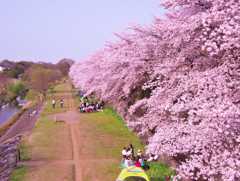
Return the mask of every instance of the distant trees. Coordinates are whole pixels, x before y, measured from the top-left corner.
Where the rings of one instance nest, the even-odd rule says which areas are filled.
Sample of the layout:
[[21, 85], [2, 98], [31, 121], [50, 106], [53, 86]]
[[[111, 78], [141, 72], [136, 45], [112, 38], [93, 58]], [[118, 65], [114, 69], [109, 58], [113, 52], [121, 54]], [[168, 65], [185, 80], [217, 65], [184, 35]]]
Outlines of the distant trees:
[[7, 84], [8, 84], [10, 80], [9, 77], [8, 78], [5, 74], [1, 73], [0, 74], [0, 92], [1, 92], [5, 89]]
[[40, 93], [45, 97], [46, 92], [51, 85], [57, 80], [59, 80], [67, 76], [70, 68], [74, 61], [70, 59], [61, 59], [57, 64], [42, 62], [20, 61], [18, 62], [6, 60], [0, 61], [1, 72], [0, 73], [0, 106], [6, 103], [11, 102], [18, 96], [24, 96], [29, 91], [28, 97], [34, 97], [30, 95], [35, 95]]
[[17, 66], [15, 68], [11, 69], [9, 69], [5, 70], [5, 74], [9, 77], [12, 78], [16, 78], [16, 79], [20, 77], [18, 76], [24, 73], [24, 69], [21, 68]]
[[63, 76], [59, 69], [55, 69], [45, 68], [45, 67], [38, 65], [30, 67], [24, 76], [25, 82], [26, 80], [29, 86], [29, 87], [39, 92], [45, 96], [46, 93], [51, 84], [52, 84], [56, 81], [61, 79]]
[[7, 60], [5, 60], [1, 62], [0, 61], [0, 65], [5, 69], [4, 71], [5, 75], [6, 75], [11, 78], [19, 78], [19, 76], [23, 74], [33, 63], [31, 62], [22, 61], [20, 62], [14, 62]]
[[2, 73], [0, 73], [0, 106], [6, 102], [6, 97], [7, 87], [10, 82], [10, 81], [9, 77], [8, 77]]
[[66, 58], [61, 60], [57, 63], [56, 64], [44, 62], [39, 62], [21, 61], [17, 62], [6, 60], [0, 61], [0, 66], [4, 69], [3, 72], [7, 77], [16, 79], [21, 78], [22, 75], [30, 68], [34, 66], [38, 66], [44, 68], [54, 70], [58, 70], [64, 75], [62, 76], [67, 76], [69, 72], [70, 67], [73, 65], [74, 61], [70, 59], [66, 59]]
[[27, 91], [27, 87], [26, 86], [22, 81], [11, 79], [5, 75], [0, 74], [0, 83], [1, 81], [0, 88], [0, 105], [2, 105], [2, 104], [14, 101], [18, 96], [23, 97], [24, 97]]
[[8, 87], [8, 91], [14, 95], [14, 97], [15, 97], [19, 96], [24, 97], [25, 94], [27, 90], [26, 85], [21, 81], [17, 81], [13, 83], [11, 83]]
[[15, 100], [18, 96], [22, 98], [26, 95], [27, 91], [27, 88], [25, 84], [21, 81], [13, 81], [13, 82], [9, 84], [6, 90], [6, 93], [5, 98], [7, 102], [11, 102]]
[[73, 60], [69, 59], [63, 59], [61, 60], [56, 64], [57, 68], [61, 71], [64, 76], [68, 76], [69, 71], [71, 66], [74, 62]]

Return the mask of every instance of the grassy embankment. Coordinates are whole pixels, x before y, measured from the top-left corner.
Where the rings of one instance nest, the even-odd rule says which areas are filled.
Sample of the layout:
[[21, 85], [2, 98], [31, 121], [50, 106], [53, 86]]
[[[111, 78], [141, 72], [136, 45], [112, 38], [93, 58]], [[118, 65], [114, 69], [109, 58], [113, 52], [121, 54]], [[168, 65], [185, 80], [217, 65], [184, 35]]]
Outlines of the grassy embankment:
[[[53, 97], [53, 93], [61, 89], [66, 88], [62, 85], [55, 87], [53, 91], [48, 93], [45, 103], [43, 111], [33, 130], [31, 135], [27, 137], [23, 138], [22, 142], [20, 146], [21, 160], [24, 161], [30, 161], [43, 160], [47, 161], [52, 160], [64, 159], [68, 160], [72, 158], [72, 154], [70, 136], [69, 130], [66, 124], [54, 124], [56, 123], [50, 119], [51, 115], [57, 113], [66, 111], [66, 108], [62, 109], [57, 105], [55, 110], [51, 108], [51, 101]], [[64, 166], [60, 169], [56, 169], [51, 165], [46, 165], [42, 166], [38, 166], [34, 167], [26, 166], [21, 166], [15, 169], [10, 179], [12, 181], [22, 181], [33, 180], [31, 181], [40, 180], [53, 180], [56, 176], [64, 178], [66, 180], [73, 180], [72, 174], [73, 168], [68, 166]], [[68, 105], [68, 101], [66, 101], [66, 105]], [[57, 97], [62, 96], [61, 94]]]
[[19, 112], [15, 113], [12, 117], [0, 126], [0, 136], [2, 136], [15, 122], [16, 124], [16, 122], [19, 118], [27, 109], [20, 109]]
[[[103, 112], [84, 114], [81, 116], [83, 121], [87, 124], [90, 128], [89, 132], [96, 132], [95, 139], [98, 140], [98, 136], [105, 135], [109, 138], [111, 137], [110, 145], [105, 145], [104, 142], [96, 142], [94, 148], [98, 154], [104, 156], [102, 155], [107, 154], [105, 156], [110, 155], [111, 158], [119, 159], [119, 156], [123, 147], [128, 145], [130, 142], [134, 145], [136, 149], [144, 150], [145, 145], [139, 139], [136, 134], [129, 130], [121, 117], [111, 108], [106, 108]], [[175, 174], [175, 171], [170, 168], [169, 166], [163, 163], [155, 162], [151, 162], [149, 165], [151, 169], [146, 172], [151, 179], [151, 181], [155, 181], [164, 180], [166, 176], [170, 176]], [[109, 165], [108, 169], [104, 167], [98, 169], [103, 172], [108, 172], [104, 174], [111, 176], [109, 180], [114, 180], [116, 177], [116, 173], [120, 173], [119, 165], [118, 161], [117, 164]], [[79, 98], [75, 98], [75, 104], [80, 104]], [[110, 150], [108, 146], [112, 147]], [[95, 100], [92, 101], [95, 102]]]
[[[80, 148], [79, 148], [81, 157], [86, 159], [81, 161], [83, 165], [83, 175], [84, 181], [92, 181], [96, 177], [99, 179], [109, 181], [115, 180], [120, 170], [120, 154], [123, 147], [131, 143], [138, 149], [143, 149], [144, 145], [140, 141], [135, 134], [130, 131], [125, 125], [123, 121], [115, 112], [110, 109], [106, 109], [102, 112], [86, 114], [81, 114], [81, 118], [78, 125], [81, 135]], [[58, 108], [54, 111], [50, 106], [50, 102], [53, 95], [48, 97], [48, 100], [42, 115], [33, 131], [31, 136], [25, 139], [22, 143], [21, 147], [22, 159], [27, 160], [68, 160], [72, 159], [72, 146], [69, 127], [65, 124], [54, 123], [50, 114], [67, 110]], [[11, 179], [13, 181], [27, 181], [50, 180], [48, 181], [63, 180], [70, 181], [74, 180], [73, 171], [74, 173], [74, 167], [70, 165], [66, 165], [58, 167], [46, 164], [46, 165], [39, 167], [21, 167], [14, 172]], [[149, 172], [148, 171], [149, 176], [163, 180], [163, 176], [170, 175], [174, 172], [170, 168], [163, 164], [153, 163]], [[57, 86], [57, 90], [66, 90], [71, 88], [66, 85]], [[61, 97], [65, 95], [57, 95]], [[68, 103], [68, 100], [64, 100]]]
[[[105, 176], [106, 180], [112, 180], [116, 179], [117, 175], [120, 171], [120, 165], [119, 161], [122, 148], [130, 143], [134, 145], [136, 149], [140, 149], [143, 150], [145, 145], [140, 141], [136, 134], [130, 131], [129, 130], [124, 123], [121, 117], [116, 114], [116, 112], [108, 108], [102, 112], [87, 114], [82, 114], [82, 121], [88, 125], [90, 138], [88, 139], [96, 140], [93, 145], [94, 145], [91, 149], [95, 149], [95, 157], [107, 157], [118, 160], [118, 161], [111, 164], [106, 163], [104, 166], [97, 168], [98, 172], [102, 172]], [[169, 176], [174, 174], [174, 172], [171, 168], [164, 164], [160, 163], [154, 163], [154, 162], [150, 164], [151, 169], [146, 173], [154, 180], [164, 180], [164, 176]]]

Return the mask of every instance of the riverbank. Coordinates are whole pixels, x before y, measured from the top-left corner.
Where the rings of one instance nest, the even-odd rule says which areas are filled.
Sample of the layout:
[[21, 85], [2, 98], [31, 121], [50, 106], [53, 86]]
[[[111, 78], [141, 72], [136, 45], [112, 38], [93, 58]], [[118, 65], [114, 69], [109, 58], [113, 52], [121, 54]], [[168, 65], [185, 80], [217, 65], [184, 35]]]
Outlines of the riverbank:
[[[66, 85], [57, 87], [66, 90], [56, 94], [60, 97], [64, 97], [65, 105], [65, 109], [52, 109], [49, 103], [45, 105], [44, 109], [31, 134], [23, 139], [21, 146], [21, 155], [23, 162], [20, 162], [19, 167], [13, 174], [11, 180], [16, 181], [38, 181], [44, 180], [55, 181], [63, 180], [68, 181], [93, 181], [103, 181], [101, 180], [110, 181], [115, 180], [120, 171], [121, 152], [122, 148], [130, 143], [134, 145], [136, 149], [144, 149], [144, 146], [136, 135], [127, 128], [123, 121], [115, 112], [110, 109], [106, 109], [102, 112], [90, 113], [82, 114], [77, 111], [76, 101], [70, 91], [70, 86]], [[148, 174], [152, 177], [158, 177], [161, 181], [164, 176], [174, 173], [169, 167], [163, 164], [155, 163], [152, 170]]]
[[16, 113], [9, 119], [2, 124], [0, 126], [0, 143], [9, 138], [13, 137], [18, 134], [21, 134], [32, 129], [34, 126], [36, 119], [35, 117], [40, 116], [36, 114], [42, 105], [42, 102], [40, 101], [41, 95], [37, 92], [31, 89], [27, 92], [27, 93], [25, 97], [24, 105], [20, 107], [19, 108], [18, 112]]
[[28, 108], [21, 108], [17, 111], [15, 111], [17, 112], [13, 114], [10, 118], [5, 121], [0, 126], [0, 139], [12, 125], [14, 125], [21, 116], [27, 109]]
[[22, 134], [29, 131], [33, 128], [38, 117], [42, 106], [41, 103], [34, 103], [30, 102], [27, 104], [18, 111], [15, 115], [10, 118], [7, 122], [0, 126], [0, 143], [17, 135]]
[[11, 117], [19, 111], [19, 107], [14, 105], [6, 105], [8, 106], [3, 106], [5, 107], [0, 108], [0, 126], [10, 119]]

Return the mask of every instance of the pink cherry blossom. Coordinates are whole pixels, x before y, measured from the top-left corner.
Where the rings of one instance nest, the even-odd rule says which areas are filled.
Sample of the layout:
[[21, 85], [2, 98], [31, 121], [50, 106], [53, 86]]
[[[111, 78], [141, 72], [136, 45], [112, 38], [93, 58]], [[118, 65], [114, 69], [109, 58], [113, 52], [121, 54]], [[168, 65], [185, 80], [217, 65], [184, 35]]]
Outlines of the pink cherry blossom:
[[104, 48], [88, 58], [77, 63], [71, 67], [70, 76], [75, 86], [84, 90], [89, 94], [93, 93], [113, 106], [125, 120], [127, 125], [136, 132], [144, 140], [148, 143], [146, 152], [172, 157], [177, 163], [177, 178], [187, 178], [193, 180], [218, 180], [235, 181], [240, 180], [240, 71], [240, 2], [236, 0], [165, 0], [163, 4], [168, 10], [165, 18], [157, 17], [151, 26], [146, 27], [136, 26], [132, 27], [130, 32], [118, 34], [119, 41], [107, 44]]

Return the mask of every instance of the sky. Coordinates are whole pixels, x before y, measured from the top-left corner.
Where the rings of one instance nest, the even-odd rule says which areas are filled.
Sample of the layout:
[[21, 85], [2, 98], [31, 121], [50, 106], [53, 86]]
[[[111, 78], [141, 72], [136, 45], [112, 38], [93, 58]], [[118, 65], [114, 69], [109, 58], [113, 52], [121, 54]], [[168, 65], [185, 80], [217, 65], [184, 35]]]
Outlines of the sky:
[[153, 21], [154, 17], [162, 15], [164, 11], [160, 6], [160, 0], [0, 0], [0, 60], [6, 59], [18, 61], [22, 60], [55, 62], [63, 58], [70, 58], [79, 61], [93, 53], [97, 50], [102, 48], [107, 41], [115, 40], [114, 32], [124, 32], [128, 26], [135, 24], [148, 25]]

